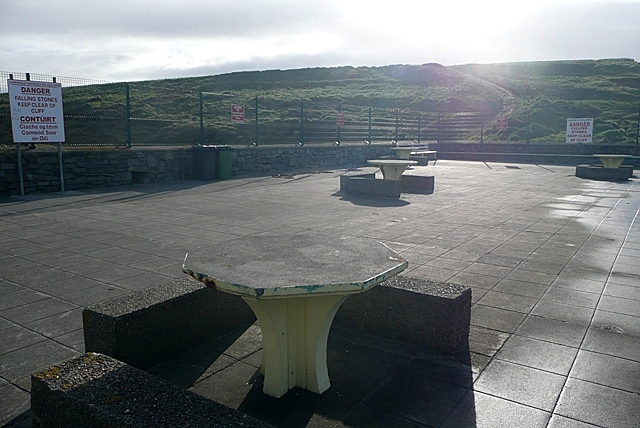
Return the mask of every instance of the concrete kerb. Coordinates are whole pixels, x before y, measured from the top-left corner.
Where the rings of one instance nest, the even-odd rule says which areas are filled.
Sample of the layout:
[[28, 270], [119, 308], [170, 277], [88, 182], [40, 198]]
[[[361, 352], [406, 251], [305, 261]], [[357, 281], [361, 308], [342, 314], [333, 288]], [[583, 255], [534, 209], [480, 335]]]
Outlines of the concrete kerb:
[[96, 353], [87, 353], [32, 375], [31, 404], [33, 415], [33, 427], [38, 428], [77, 427], [92, 428], [193, 427], [254, 427], [267, 428], [271, 425], [174, 385], [108, 356]]

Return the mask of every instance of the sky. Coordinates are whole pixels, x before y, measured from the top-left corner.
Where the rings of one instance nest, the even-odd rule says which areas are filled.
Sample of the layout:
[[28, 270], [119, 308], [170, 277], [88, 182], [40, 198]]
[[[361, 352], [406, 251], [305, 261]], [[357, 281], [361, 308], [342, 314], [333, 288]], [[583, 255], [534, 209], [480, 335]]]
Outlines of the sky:
[[440, 1], [392, 0], [382, 2], [353, 0], [60, 0], [53, 2], [38, 0], [0, 0], [0, 70], [114, 81], [127, 81], [210, 75], [239, 71], [345, 66], [370, 66], [435, 63], [446, 65], [554, 60], [625, 58], [640, 60], [640, 0], [444, 0]]

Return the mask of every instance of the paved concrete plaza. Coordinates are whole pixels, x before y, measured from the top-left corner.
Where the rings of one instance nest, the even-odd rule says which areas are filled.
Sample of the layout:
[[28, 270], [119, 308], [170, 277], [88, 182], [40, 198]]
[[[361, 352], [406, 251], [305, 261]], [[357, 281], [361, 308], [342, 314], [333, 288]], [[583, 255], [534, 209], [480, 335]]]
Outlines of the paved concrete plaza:
[[155, 372], [220, 402], [283, 427], [590, 427], [640, 427], [640, 180], [617, 183], [592, 181], [575, 177], [575, 167], [473, 162], [440, 161], [425, 168], [436, 176], [434, 195], [403, 195], [399, 201], [338, 195], [340, 170], [278, 177], [250, 177], [217, 182], [190, 181], [78, 192], [0, 198], [0, 425], [30, 427], [30, 373], [84, 352], [81, 313], [85, 306], [184, 276], [180, 268], [186, 251], [195, 246], [266, 234], [313, 233], [377, 238], [403, 254], [410, 262], [406, 275], [469, 285], [473, 293], [470, 349], [451, 357], [337, 328], [331, 331], [328, 361], [332, 386], [322, 397], [294, 389], [277, 401], [260, 393], [260, 330], [258, 325], [198, 350], [210, 366], [190, 378], [164, 367]]

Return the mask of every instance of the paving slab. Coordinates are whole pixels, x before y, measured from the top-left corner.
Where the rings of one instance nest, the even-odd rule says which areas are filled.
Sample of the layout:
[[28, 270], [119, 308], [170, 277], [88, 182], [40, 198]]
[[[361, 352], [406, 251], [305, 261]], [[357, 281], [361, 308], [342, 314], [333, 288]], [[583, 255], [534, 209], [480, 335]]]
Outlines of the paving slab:
[[408, 275], [463, 284], [472, 288], [472, 322], [468, 349], [460, 356], [448, 357], [347, 331], [331, 329], [328, 360], [333, 387], [320, 397], [297, 390], [275, 402], [261, 393], [259, 327], [157, 370], [156, 374], [281, 427], [396, 426], [400, 427], [517, 426], [545, 427], [640, 426], [637, 382], [640, 344], [640, 179], [623, 182], [599, 182], [575, 177], [574, 167], [453, 161], [444, 160], [422, 168], [438, 182], [434, 194], [402, 194], [398, 200], [383, 200], [367, 197], [344, 197], [338, 193], [341, 170], [273, 177], [246, 177], [216, 182], [189, 181], [59, 193], [0, 198], [0, 423], [12, 428], [29, 426], [29, 374], [82, 353], [81, 319], [74, 320], [86, 306], [183, 277], [180, 268], [186, 249], [268, 234], [313, 233], [369, 237], [380, 240], [409, 259]]

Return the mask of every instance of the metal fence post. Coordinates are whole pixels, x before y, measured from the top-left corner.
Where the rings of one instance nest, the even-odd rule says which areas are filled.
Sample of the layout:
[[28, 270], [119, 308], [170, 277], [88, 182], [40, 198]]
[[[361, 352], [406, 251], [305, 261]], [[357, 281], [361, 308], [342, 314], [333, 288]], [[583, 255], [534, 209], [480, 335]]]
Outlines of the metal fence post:
[[440, 129], [441, 117], [440, 113], [438, 113], [437, 120], [437, 129], [436, 142], [439, 143], [440, 143], [441, 135]]
[[480, 115], [480, 120], [481, 118], [480, 125], [480, 142], [481, 144], [484, 143], [483, 138], [483, 134], [484, 122], [483, 117], [483, 113], [481, 110]]
[[638, 123], [636, 127], [636, 144], [638, 144], [638, 139], [640, 136], [640, 107], [638, 107]]
[[57, 146], [58, 154], [59, 175], [60, 181], [60, 185], [61, 193], [65, 193], [64, 174], [63, 161], [62, 142], [58, 142], [58, 148]]
[[368, 122], [368, 141], [371, 142], [372, 136], [372, 107], [369, 107]]
[[255, 144], [258, 145], [259, 143], [259, 101], [257, 95], [255, 98]]
[[420, 144], [421, 142], [421, 112], [418, 112], [418, 130], [417, 143]]
[[[341, 140], [341, 126], [336, 123], [337, 131], [337, 143], [340, 144]], [[338, 108], [338, 112], [341, 112], [341, 104], [339, 104]], [[337, 120], [336, 121], [337, 123]]]
[[24, 175], [22, 163], [22, 158], [21, 143], [16, 143], [17, 154], [18, 172], [19, 176], [20, 194], [21, 196], [25, 196], [24, 183]]
[[396, 108], [395, 117], [395, 138], [396, 144], [398, 141], [398, 126], [399, 114], [399, 110], [400, 109]]
[[132, 146], [131, 131], [131, 117], [130, 94], [130, 89], [128, 81], [125, 85], [126, 102], [125, 106], [126, 134], [126, 140], [125, 144], [127, 148]]
[[201, 90], [199, 93], [199, 110], [200, 130], [200, 145], [204, 145], [204, 132], [203, 111], [203, 93]]
[[300, 106], [301, 104], [300, 131], [300, 144], [304, 146], [305, 141], [305, 137], [304, 118], [304, 103], [301, 99]]

